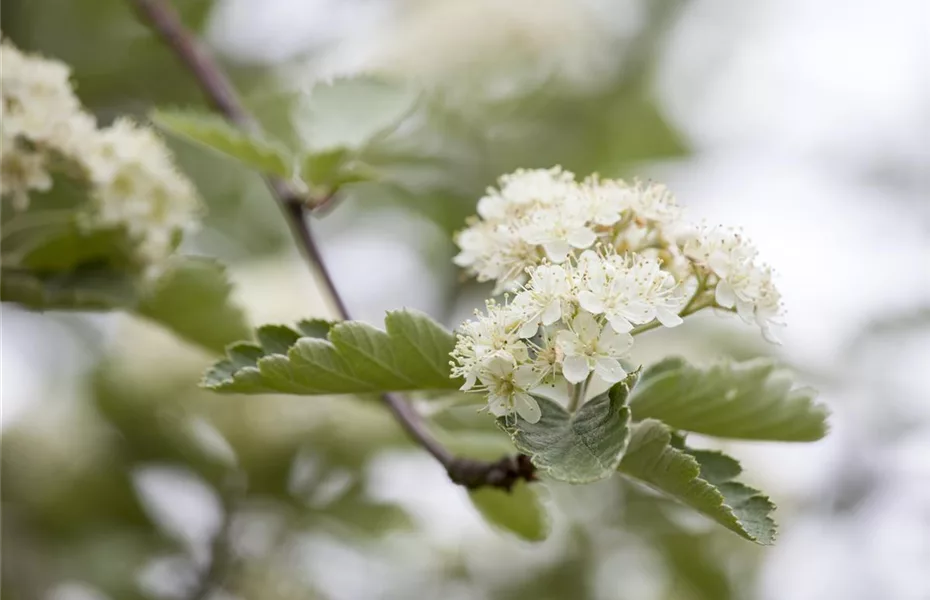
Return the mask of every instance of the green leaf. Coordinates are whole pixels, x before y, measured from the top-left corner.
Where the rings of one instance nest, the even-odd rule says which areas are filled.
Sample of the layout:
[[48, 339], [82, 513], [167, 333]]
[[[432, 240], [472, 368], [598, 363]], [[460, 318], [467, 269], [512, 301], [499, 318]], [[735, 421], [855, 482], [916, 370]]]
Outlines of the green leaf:
[[[770, 515], [775, 508], [769, 499], [757, 490], [731, 480], [741, 472], [733, 459], [723, 460], [717, 453], [679, 449], [672, 446], [672, 433], [665, 424], [654, 420], [646, 420], [635, 426], [629, 445], [619, 467], [619, 472], [643, 483], [695, 509], [748, 540], [767, 545], [774, 543], [776, 526]], [[702, 474], [713, 480], [702, 479]]]
[[294, 122], [306, 149], [329, 150], [336, 148], [360, 149], [377, 135], [391, 129], [414, 107], [419, 93], [401, 84], [366, 76], [341, 79], [325, 84], [318, 84], [303, 98], [293, 112]]
[[509, 492], [498, 488], [484, 487], [469, 491], [470, 500], [483, 517], [492, 525], [510, 532], [525, 540], [534, 542], [545, 540], [550, 531], [550, 522], [542, 502], [538, 495], [538, 487], [519, 481]]
[[26, 251], [19, 262], [23, 267], [41, 272], [66, 271], [81, 265], [96, 262], [106, 262], [124, 267], [132, 266], [133, 247], [124, 230], [120, 229], [109, 229], [84, 231], [72, 217], [66, 224], [46, 228], [40, 241]]
[[386, 332], [356, 321], [339, 322], [326, 329], [320, 322], [302, 322], [296, 330], [281, 326], [259, 328], [260, 345], [241, 343], [227, 348], [227, 359], [219, 362], [206, 373], [202, 385], [214, 391], [236, 393], [284, 393], [306, 395], [400, 391], [457, 388], [462, 382], [450, 378], [449, 355], [454, 345], [453, 335], [423, 313], [410, 310], [388, 312], [385, 320]]
[[544, 397], [536, 397], [541, 411], [541, 419], [533, 425], [519, 417], [500, 417], [497, 424], [510, 435], [517, 449], [528, 455], [535, 466], [549, 474], [553, 479], [574, 483], [592, 482], [610, 476], [617, 468], [629, 441], [630, 410], [627, 404], [628, 391], [634, 384], [639, 373], [633, 373], [606, 392], [586, 402], [572, 415], [559, 404]]
[[330, 191], [334, 190], [345, 184], [365, 181], [371, 178], [371, 173], [367, 172], [366, 168], [358, 162], [355, 156], [345, 147], [337, 148], [316, 153], [310, 153], [304, 156], [301, 161], [301, 176], [306, 183]]
[[660, 420], [674, 428], [713, 436], [744, 439], [790, 441], [812, 441], [820, 439], [826, 434], [828, 410], [822, 405], [814, 402], [816, 392], [810, 388], [793, 388], [793, 380], [788, 370], [779, 368], [769, 359], [757, 359], [740, 363], [724, 362], [702, 369], [690, 365], [680, 358], [668, 358], [648, 368], [631, 395], [630, 404], [636, 420], [652, 418]]
[[291, 177], [293, 171], [294, 159], [289, 150], [282, 144], [276, 141], [250, 135], [217, 116], [190, 112], [156, 111], [151, 115], [152, 121], [160, 127], [178, 136], [201, 145], [253, 168], [263, 173], [272, 174], [287, 178]]
[[232, 288], [223, 265], [213, 259], [190, 257], [175, 257], [169, 264], [166, 270], [143, 295], [134, 310], [138, 314], [161, 324], [181, 337], [211, 350], [221, 352], [226, 345], [249, 335], [249, 329], [243, 310], [231, 302], [230, 297]]
[[113, 269], [105, 265], [84, 265], [72, 271], [43, 273], [13, 268], [4, 268], [0, 274], [0, 301], [14, 302], [32, 310], [85, 310], [89, 311], [108, 310], [123, 307], [135, 301], [135, 275]]

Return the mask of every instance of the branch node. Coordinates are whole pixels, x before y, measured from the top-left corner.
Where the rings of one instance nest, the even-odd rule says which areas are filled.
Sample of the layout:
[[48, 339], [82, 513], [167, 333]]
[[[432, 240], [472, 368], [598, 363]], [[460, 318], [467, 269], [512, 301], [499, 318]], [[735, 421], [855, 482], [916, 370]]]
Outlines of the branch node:
[[475, 489], [485, 486], [489, 486], [503, 489], [509, 492], [518, 481], [523, 480], [528, 482], [537, 480], [535, 467], [527, 455], [520, 454], [504, 457], [495, 462], [491, 462], [459, 457], [452, 459], [446, 466], [450, 479], [455, 483], [471, 489]]

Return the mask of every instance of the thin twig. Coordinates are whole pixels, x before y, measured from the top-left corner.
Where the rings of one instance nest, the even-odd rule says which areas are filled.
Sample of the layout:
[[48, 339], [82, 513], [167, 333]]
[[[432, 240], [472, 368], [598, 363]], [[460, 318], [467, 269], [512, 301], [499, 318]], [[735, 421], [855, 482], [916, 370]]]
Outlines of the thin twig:
[[[249, 132], [260, 133], [260, 126], [244, 108], [229, 80], [200, 41], [186, 29], [168, 0], [131, 0], [144, 21], [160, 36], [197, 80], [202, 90], [212, 105], [231, 122]], [[421, 416], [402, 397], [387, 392], [382, 398], [395, 417], [409, 435], [443, 465], [454, 482], [470, 488], [493, 486], [509, 490], [519, 480], [534, 480], [536, 471], [526, 456], [506, 457], [496, 462], [478, 461], [456, 457], [430, 434]], [[302, 193], [285, 180], [268, 175], [265, 180], [284, 214], [294, 235], [312, 266], [318, 273], [332, 300], [341, 319], [349, 319], [349, 312], [332, 279], [306, 220], [308, 210], [329, 205], [334, 201], [331, 193], [315, 199]]]

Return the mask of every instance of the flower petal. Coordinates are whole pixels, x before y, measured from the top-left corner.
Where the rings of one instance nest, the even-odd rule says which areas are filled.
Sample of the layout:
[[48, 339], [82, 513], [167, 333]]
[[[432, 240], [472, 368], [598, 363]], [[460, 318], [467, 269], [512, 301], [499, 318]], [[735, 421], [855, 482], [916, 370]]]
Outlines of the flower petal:
[[467, 391], [473, 387], [476, 382], [477, 376], [476, 378], [476, 373], [472, 372], [467, 375], [464, 384], [458, 389], [461, 391]]
[[557, 332], [555, 340], [557, 346], [562, 352], [568, 356], [579, 354], [579, 348], [582, 344], [577, 335], [571, 331], [567, 330], [561, 330]]
[[619, 356], [624, 354], [633, 344], [633, 337], [628, 333], [619, 333], [614, 330], [612, 326], [606, 325], [602, 330], [598, 339], [597, 346], [600, 353], [612, 356]]
[[597, 237], [593, 230], [592, 230], [587, 227], [579, 227], [568, 232], [567, 240], [570, 245], [576, 248], [581, 249], [589, 248], [596, 241]]
[[619, 315], [615, 315], [607, 319], [613, 329], [618, 333], [625, 333], [630, 332], [633, 328], [632, 324], [628, 320], [623, 317]]
[[562, 363], [562, 374], [569, 383], [582, 383], [592, 370], [588, 365], [588, 359], [583, 356], [567, 356]]
[[597, 339], [601, 329], [593, 315], [585, 311], [581, 311], [572, 321], [572, 329], [576, 334], [582, 343], [586, 344]]
[[538, 322], [535, 318], [528, 321], [521, 326], [518, 331], [518, 337], [526, 339], [531, 338], [537, 334], [538, 328]]
[[490, 413], [497, 417], [505, 416], [509, 411], [509, 397], [493, 394], [488, 395], [488, 408]]
[[537, 401], [531, 395], [524, 393], [517, 393], [514, 397], [514, 409], [520, 417], [529, 423], [534, 424], [540, 420], [541, 416], [541, 411]]
[[585, 290], [578, 293], [578, 302], [583, 309], [593, 314], [599, 314], [604, 312], [605, 308], [603, 303], [599, 297], [592, 292]]
[[721, 279], [718, 283], [715, 290], [715, 301], [721, 306], [727, 308], [733, 308], [736, 303], [736, 296], [732, 287], [725, 279]]
[[728, 254], [722, 251], [718, 250], [711, 253], [707, 260], [708, 264], [715, 274], [722, 278], [726, 278], [728, 276], [730, 269], [730, 258]]
[[[561, 299], [557, 298], [552, 299], [543, 311], [541, 316], [541, 320], [544, 325], [549, 325], [558, 321], [561, 317]], [[525, 335], [520, 337], [526, 337]]]
[[535, 386], [539, 378], [538, 375], [530, 365], [522, 365], [515, 370], [513, 376], [513, 381], [516, 386], [524, 390], [528, 390]]
[[761, 331], [765, 340], [772, 344], [781, 345], [781, 341], [780, 340], [773, 329], [774, 324], [769, 322], [760, 322]]
[[736, 306], [738, 315], [742, 318], [745, 323], [750, 324], [754, 321], [754, 303], [750, 301], [739, 299], [737, 299]]
[[626, 377], [626, 373], [617, 359], [601, 357], [596, 360], [595, 367], [595, 373], [606, 382], [613, 383], [620, 381]]
[[566, 242], [561, 240], [546, 242], [543, 246], [550, 260], [551, 260], [555, 263], [561, 263], [565, 261], [568, 255], [571, 250], [571, 246]]
[[564, 378], [571, 383], [576, 384], [585, 380], [590, 370], [586, 357], [582, 356], [568, 356], [563, 360], [562, 370]]
[[679, 314], [664, 307], [658, 306], [660, 307], [656, 307], [656, 317], [663, 326], [671, 328], [680, 325], [683, 321]]

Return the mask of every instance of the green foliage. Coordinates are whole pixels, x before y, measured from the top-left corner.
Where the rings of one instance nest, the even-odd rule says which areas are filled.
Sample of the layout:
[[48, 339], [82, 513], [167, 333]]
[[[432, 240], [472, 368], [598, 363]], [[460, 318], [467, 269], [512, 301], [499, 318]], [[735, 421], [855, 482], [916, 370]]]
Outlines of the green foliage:
[[253, 168], [260, 172], [287, 178], [293, 174], [295, 159], [289, 150], [281, 143], [246, 133], [218, 116], [204, 113], [158, 110], [151, 115], [153, 122], [163, 129], [183, 138], [208, 148]]
[[111, 310], [115, 307], [131, 304], [135, 294], [135, 281], [129, 274], [115, 271], [105, 266], [88, 265], [64, 272], [42, 273], [24, 269], [4, 268], [0, 277], [0, 301], [13, 302], [34, 310], [81, 310], [88, 311]]
[[496, 527], [510, 532], [525, 540], [534, 542], [546, 539], [550, 531], [550, 521], [539, 495], [539, 487], [523, 482], [518, 482], [512, 490], [508, 491], [490, 487], [485, 487], [469, 491], [469, 497], [475, 507], [489, 523]]
[[690, 365], [680, 358], [669, 358], [649, 367], [631, 395], [630, 403], [635, 419], [657, 419], [677, 429], [721, 437], [758, 440], [811, 441], [821, 439], [827, 432], [827, 409], [813, 400], [816, 392], [810, 388], [793, 388], [793, 379], [787, 370], [778, 368], [770, 359], [757, 359], [739, 363], [724, 362], [702, 369]]
[[[385, 320], [386, 332], [361, 322], [349, 321], [338, 323], [329, 328], [326, 340], [318, 335], [307, 335], [308, 323], [304, 323], [298, 331], [282, 326], [260, 327], [258, 334], [260, 345], [241, 343], [227, 349], [227, 359], [219, 362], [206, 373], [202, 385], [214, 391], [236, 393], [281, 393], [310, 395], [441, 389], [454, 389], [461, 384], [449, 376], [448, 356], [454, 345], [454, 336], [425, 314], [410, 309], [388, 312]], [[320, 327], [314, 333], [323, 333]]]
[[249, 328], [244, 314], [239, 307], [230, 302], [232, 287], [226, 275], [225, 268], [217, 261], [205, 258], [186, 257], [173, 259], [156, 282], [142, 294], [134, 310], [138, 314], [169, 328], [181, 337], [218, 352], [233, 340], [241, 339], [249, 334]]
[[134, 261], [131, 247], [122, 229], [83, 231], [72, 219], [61, 224], [36, 231], [18, 247], [13, 247], [0, 278], [0, 299], [35, 310], [76, 310], [87, 311], [124, 310], [145, 317], [170, 329], [182, 338], [213, 351], [221, 351], [225, 345], [248, 334], [245, 318], [240, 308], [230, 302], [230, 286], [223, 266], [216, 260], [190, 257], [173, 257], [156, 280], [149, 280]]
[[367, 180], [371, 173], [358, 162], [354, 151], [344, 146], [328, 148], [318, 151], [311, 151], [301, 147], [293, 151], [278, 140], [248, 134], [217, 116], [205, 113], [201, 114], [189, 112], [155, 111], [151, 119], [162, 128], [176, 135], [241, 163], [261, 173], [289, 179], [299, 176], [306, 184], [327, 192], [334, 191], [344, 184]]
[[517, 449], [529, 456], [534, 464], [554, 479], [574, 483], [592, 482], [610, 476], [617, 468], [629, 441], [630, 410], [626, 403], [630, 388], [634, 385], [638, 373], [633, 373], [626, 380], [616, 384], [608, 391], [584, 403], [573, 415], [559, 404], [544, 397], [537, 397], [542, 415], [538, 423], [532, 424], [515, 415], [498, 418], [498, 425], [510, 434]]
[[[775, 508], [769, 499], [757, 490], [732, 480], [740, 471], [736, 462], [715, 453], [691, 451], [674, 447], [672, 433], [664, 423], [649, 419], [636, 425], [627, 450], [619, 466], [619, 472], [643, 483], [695, 509], [748, 540], [767, 545], [774, 543], [776, 527], [770, 515]], [[706, 460], [706, 467], [701, 461]]]
[[315, 152], [343, 148], [357, 150], [367, 145], [372, 139], [389, 131], [414, 108], [418, 97], [417, 91], [405, 85], [373, 77], [364, 76], [338, 79], [330, 83], [317, 84], [302, 98], [292, 113], [294, 125], [300, 132], [304, 148]]
[[301, 175], [304, 181], [327, 190], [335, 190], [344, 184], [363, 181], [370, 178], [370, 172], [354, 159], [353, 153], [346, 148], [342, 147], [315, 153], [309, 153], [301, 158]]

